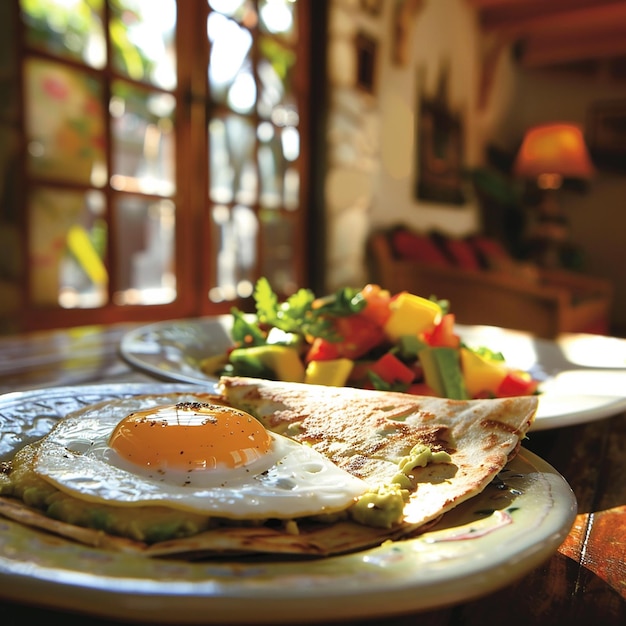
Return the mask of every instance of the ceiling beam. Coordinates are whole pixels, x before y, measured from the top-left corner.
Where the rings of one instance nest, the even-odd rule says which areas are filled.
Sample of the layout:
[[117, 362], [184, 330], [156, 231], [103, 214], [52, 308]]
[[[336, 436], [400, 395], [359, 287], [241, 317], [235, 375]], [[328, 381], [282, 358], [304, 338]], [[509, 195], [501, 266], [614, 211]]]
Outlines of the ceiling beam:
[[615, 32], [611, 33], [605, 33], [600, 36], [586, 36], [571, 38], [529, 37], [522, 40], [521, 53], [518, 59], [521, 66], [529, 69], [545, 66], [588, 60], [597, 60], [617, 56], [626, 55], [626, 37], [623, 32]]
[[530, 68], [586, 61], [609, 60], [626, 56], [626, 0], [466, 0], [475, 11], [486, 41], [497, 39], [501, 44], [518, 46], [518, 60], [522, 66]]
[[543, 2], [543, 11], [529, 12], [525, 15], [512, 9], [496, 16], [488, 11], [481, 12], [481, 25], [486, 32], [497, 32], [502, 36], [512, 39], [528, 33], [548, 32], [552, 34], [562, 32], [586, 32], [611, 28], [615, 29], [616, 25], [622, 25], [626, 34], [626, 2], [603, 4], [596, 4], [589, 6], [574, 8], [572, 4], [560, 4]]

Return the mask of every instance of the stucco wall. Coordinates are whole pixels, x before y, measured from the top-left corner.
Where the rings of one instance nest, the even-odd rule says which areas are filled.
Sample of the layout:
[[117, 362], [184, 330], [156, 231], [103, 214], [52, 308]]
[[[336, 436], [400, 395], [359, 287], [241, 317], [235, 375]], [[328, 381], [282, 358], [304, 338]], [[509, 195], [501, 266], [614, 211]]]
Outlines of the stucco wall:
[[[394, 63], [392, 46], [397, 44], [396, 2], [384, 1], [378, 16], [365, 13], [359, 0], [332, 0], [330, 4], [328, 62], [329, 108], [327, 135], [328, 165], [324, 194], [325, 198], [327, 255], [325, 289], [330, 291], [347, 284], [360, 285], [366, 278], [364, 259], [365, 240], [371, 228], [401, 222], [425, 229], [436, 228], [454, 234], [473, 232], [478, 228], [476, 205], [469, 192], [466, 204], [461, 206], [418, 201], [414, 193], [416, 165], [415, 143], [418, 72], [422, 74], [424, 91], [433, 96], [442, 69], [447, 64], [449, 68], [449, 106], [462, 114], [465, 124], [465, 164], [477, 163], [481, 149], [475, 104], [477, 80], [476, 26], [474, 15], [463, 0], [423, 0], [413, 15], [401, 17], [401, 24], [408, 29], [407, 58], [404, 64]], [[357, 84], [355, 38], [361, 31], [377, 42], [374, 88], [371, 93], [364, 92]]]
[[[584, 255], [586, 272], [610, 278], [615, 286], [615, 299], [612, 319], [614, 332], [626, 334], [626, 210], [626, 163], [620, 172], [599, 167], [583, 193], [561, 189], [558, 198], [569, 219], [572, 240], [581, 247]], [[597, 77], [587, 78], [561, 72], [516, 70], [507, 65], [502, 71], [510, 87], [508, 107], [491, 120], [490, 138], [506, 150], [514, 150], [527, 128], [539, 123], [563, 120], [575, 122], [587, 128], [590, 109], [595, 102], [626, 100], [626, 85], [607, 81]]]
[[[419, 136], [418, 99], [422, 94], [430, 98], [435, 96], [441, 72], [448, 66], [447, 100], [450, 110], [461, 115], [464, 122], [464, 160], [467, 165], [477, 164], [479, 156], [479, 140], [476, 121], [477, 74], [478, 68], [475, 17], [463, 0], [425, 0], [414, 17], [407, 62], [403, 65], [396, 65], [392, 59], [392, 48], [397, 42], [390, 37], [381, 42], [379, 61], [381, 70], [378, 92], [380, 101], [382, 158], [378, 192], [373, 201], [371, 219], [373, 227], [402, 221], [418, 228], [436, 228], [456, 234], [464, 234], [477, 228], [476, 204], [467, 189], [467, 203], [461, 206], [436, 203], [417, 199], [414, 192], [417, 162], [415, 137]], [[385, 3], [387, 13], [388, 33], [393, 31], [393, 3]]]
[[[508, 53], [501, 56], [494, 75], [494, 85], [484, 107], [478, 105], [482, 64], [478, 26], [474, 12], [464, 0], [423, 0], [415, 3], [417, 11], [403, 20], [409, 36], [404, 65], [393, 62], [393, 47], [398, 41], [394, 28], [396, 1], [383, 0], [378, 16], [365, 13], [359, 0], [330, 0], [329, 50], [327, 75], [329, 84], [328, 165], [325, 187], [326, 238], [325, 287], [327, 291], [346, 285], [361, 285], [366, 278], [364, 253], [366, 236], [372, 228], [402, 222], [424, 230], [434, 228], [459, 236], [481, 229], [479, 209], [469, 189], [463, 206], [426, 202], [415, 197], [416, 164], [416, 138], [420, 131], [416, 113], [420, 90], [432, 97], [443, 65], [449, 64], [448, 101], [450, 108], [462, 113], [465, 127], [464, 164], [469, 167], [481, 164], [484, 145], [491, 142], [513, 152], [529, 125], [561, 118], [584, 123], [591, 103], [605, 99], [626, 98], [626, 85], [609, 84], [561, 75], [519, 71]], [[587, 261], [587, 271], [612, 278], [616, 291], [613, 327], [626, 333], [626, 280], [623, 268], [626, 262], [626, 175], [599, 170], [585, 195], [564, 191], [560, 198], [570, 217], [572, 238], [582, 245]], [[363, 92], [356, 83], [355, 37], [361, 31], [377, 41], [375, 81], [372, 94]], [[419, 72], [424, 79], [418, 85]]]

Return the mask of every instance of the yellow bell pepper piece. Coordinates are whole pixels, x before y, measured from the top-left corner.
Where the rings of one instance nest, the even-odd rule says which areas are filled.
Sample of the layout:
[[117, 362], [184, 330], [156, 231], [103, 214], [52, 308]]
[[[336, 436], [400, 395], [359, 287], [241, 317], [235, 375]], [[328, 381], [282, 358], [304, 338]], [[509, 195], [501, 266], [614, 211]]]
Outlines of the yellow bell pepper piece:
[[228, 363], [228, 356], [225, 352], [220, 354], [205, 358], [200, 361], [200, 370], [205, 374], [209, 376], [213, 376]]
[[277, 349], [269, 354], [265, 360], [266, 364], [274, 370], [281, 381], [292, 382], [301, 382], [304, 380], [305, 370], [304, 366], [297, 350], [291, 347], [275, 346], [269, 346]]
[[354, 363], [351, 359], [344, 358], [319, 361], [312, 361], [308, 363], [305, 373], [305, 383], [340, 387], [345, 386], [349, 376], [352, 371]]
[[461, 367], [467, 390], [472, 398], [484, 392], [490, 392], [494, 393], [507, 374], [507, 370], [502, 361], [496, 361], [487, 359], [476, 353], [462, 346], [460, 350]]
[[405, 335], [418, 335], [425, 331], [430, 329], [440, 321], [443, 311], [437, 302], [412, 294], [403, 292], [391, 301], [389, 307], [391, 313], [384, 326], [384, 332], [391, 341], [395, 342]]

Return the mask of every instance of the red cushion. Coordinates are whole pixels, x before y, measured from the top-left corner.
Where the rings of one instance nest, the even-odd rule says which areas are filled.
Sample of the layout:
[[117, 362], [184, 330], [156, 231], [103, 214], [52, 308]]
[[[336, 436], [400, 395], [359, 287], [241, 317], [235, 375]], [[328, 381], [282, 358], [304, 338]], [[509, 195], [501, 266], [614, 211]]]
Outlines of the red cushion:
[[475, 251], [470, 242], [464, 239], [450, 237], [445, 239], [443, 243], [449, 256], [453, 259], [455, 266], [463, 269], [476, 270], [482, 269], [480, 261]]
[[498, 241], [489, 237], [480, 235], [476, 235], [468, 239], [485, 267], [493, 267], [499, 261], [510, 260], [511, 256], [502, 244]]
[[592, 334], [608, 335], [610, 331], [608, 320], [604, 319], [600, 319], [589, 323], [581, 332]]
[[451, 264], [444, 254], [428, 236], [405, 230], [396, 230], [391, 237], [391, 243], [395, 253], [402, 259], [418, 261], [440, 266], [450, 266]]

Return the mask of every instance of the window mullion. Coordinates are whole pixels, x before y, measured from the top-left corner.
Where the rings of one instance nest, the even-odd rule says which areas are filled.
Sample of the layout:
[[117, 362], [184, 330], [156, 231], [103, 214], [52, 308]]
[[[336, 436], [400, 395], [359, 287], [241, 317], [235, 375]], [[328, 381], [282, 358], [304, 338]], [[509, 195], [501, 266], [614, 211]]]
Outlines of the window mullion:
[[207, 97], [207, 82], [206, 71], [208, 56], [208, 44], [206, 36], [207, 1], [192, 2], [178, 0], [178, 48], [179, 71], [177, 133], [177, 196], [179, 203], [177, 211], [177, 246], [179, 250], [180, 280], [179, 297], [187, 310], [196, 315], [203, 311], [206, 295], [204, 275], [211, 256], [210, 243], [207, 236], [208, 150], [206, 139], [207, 115], [205, 108]]

